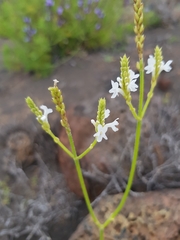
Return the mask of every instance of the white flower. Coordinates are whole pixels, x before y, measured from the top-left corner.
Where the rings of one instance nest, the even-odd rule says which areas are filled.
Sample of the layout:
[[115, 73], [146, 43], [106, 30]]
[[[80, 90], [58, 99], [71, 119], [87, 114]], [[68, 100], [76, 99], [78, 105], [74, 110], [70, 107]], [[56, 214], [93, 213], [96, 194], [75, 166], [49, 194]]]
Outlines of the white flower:
[[165, 64], [164, 61], [161, 62], [161, 66], [160, 70], [163, 71], [163, 70], [167, 72], [171, 71], [172, 67], [169, 65], [174, 61], [171, 60], [167, 61]]
[[[113, 121], [113, 122], [105, 124], [104, 126], [97, 121], [96, 121], [93, 119], [91, 119], [91, 123], [95, 126], [96, 131], [97, 131], [93, 136], [96, 138], [97, 142], [101, 142], [103, 138], [106, 140], [108, 139], [106, 135], [106, 133], [109, 127], [110, 128], [115, 132], [119, 130], [118, 129], [116, 126], [119, 124], [117, 120], [120, 118], [118, 118]], [[104, 119], [106, 119], [110, 114], [110, 110], [108, 109], [105, 110], [105, 115]]]
[[153, 73], [155, 69], [155, 58], [151, 55], [149, 55], [149, 57], [147, 61], [148, 65], [143, 69], [146, 71], [146, 74]]
[[105, 111], [105, 119], [109, 117], [110, 113], [110, 111], [111, 110], [107, 109]]
[[116, 119], [112, 122], [105, 125], [107, 128], [110, 128], [115, 132], [119, 130], [116, 126], [119, 124], [117, 120], [120, 118], [118, 118]]
[[134, 80], [135, 79], [136, 79], [136, 81], [139, 76], [139, 74], [135, 74], [135, 72], [130, 69], [129, 72], [130, 81]]
[[44, 113], [42, 117], [40, 119], [44, 122], [48, 122], [48, 114], [53, 112], [53, 110], [49, 108], [46, 107], [48, 106], [42, 105], [41, 104], [40, 109], [41, 109], [45, 112]]
[[127, 87], [128, 91], [134, 92], [137, 91], [138, 86], [135, 82], [138, 80], [136, 79], [132, 80], [131, 80]]
[[52, 80], [54, 81], [54, 86], [57, 86], [57, 83], [60, 82], [56, 79]]
[[[108, 91], [111, 93], [112, 93], [111, 99], [112, 98], [114, 98], [119, 95], [119, 93], [124, 96], [125, 94], [122, 88], [123, 88], [122, 79], [123, 78], [117, 77], [117, 82], [115, 82], [111, 80], [111, 82], [112, 88]], [[127, 88], [127, 92], [128, 91], [134, 92], [137, 91], [138, 85], [134, 82], [136, 82], [138, 77], [139, 77], [139, 74], [135, 74], [135, 72], [130, 69], [129, 72], [129, 77], [130, 81], [125, 83]]]
[[[146, 74], [152, 73], [153, 75], [155, 71], [155, 66], [156, 62], [154, 57], [151, 55], [150, 55], [147, 61], [148, 65], [143, 69], [146, 71]], [[173, 68], [169, 65], [174, 61], [170, 60], [168, 62], [164, 63], [164, 61], [162, 61], [160, 66], [159, 75], [163, 70], [167, 72], [168, 72]]]
[[113, 93], [112, 94], [111, 98], [114, 98], [119, 95], [119, 86], [118, 82], [114, 82], [112, 79], [111, 82], [112, 87], [109, 91], [109, 93]]
[[99, 124], [97, 130], [98, 130], [93, 136], [96, 138], [97, 142], [101, 142], [103, 138], [106, 140], [108, 139], [106, 135], [107, 129], [106, 125], [102, 126], [103, 125]]

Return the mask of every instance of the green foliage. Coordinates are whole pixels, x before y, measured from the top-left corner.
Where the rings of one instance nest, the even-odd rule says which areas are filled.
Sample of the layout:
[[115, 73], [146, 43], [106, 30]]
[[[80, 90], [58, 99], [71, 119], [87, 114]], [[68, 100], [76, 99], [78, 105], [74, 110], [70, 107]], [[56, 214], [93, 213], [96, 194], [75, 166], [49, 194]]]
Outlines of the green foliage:
[[92, 50], [110, 46], [115, 42], [123, 38], [124, 27], [116, 27], [121, 16], [122, 6], [122, 0], [114, 0], [110, 1], [104, 0], [32, 0], [12, 0], [8, 1], [4, 0], [1, 4], [0, 11], [0, 36], [10, 40], [3, 48], [4, 60], [5, 66], [9, 69], [20, 71], [21, 69], [29, 72], [33, 72], [41, 76], [45, 76], [52, 71], [55, 60], [71, 54], [79, 48], [82, 47], [87, 50]]
[[146, 11], [144, 14], [144, 24], [146, 28], [151, 28], [160, 26], [162, 23], [162, 21], [156, 12], [152, 11]]
[[4, 205], [10, 204], [9, 203], [10, 199], [9, 194], [10, 194], [10, 190], [7, 184], [5, 183], [7, 182], [1, 181], [0, 182], [0, 192], [1, 190], [0, 199], [0, 203]]

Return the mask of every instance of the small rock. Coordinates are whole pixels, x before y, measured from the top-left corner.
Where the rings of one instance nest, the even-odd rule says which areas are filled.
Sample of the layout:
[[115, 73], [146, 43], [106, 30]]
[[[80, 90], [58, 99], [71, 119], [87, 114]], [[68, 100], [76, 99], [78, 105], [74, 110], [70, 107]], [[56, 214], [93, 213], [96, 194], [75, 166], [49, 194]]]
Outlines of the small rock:
[[172, 81], [171, 80], [161, 76], [158, 81], [157, 85], [158, 89], [164, 92], [166, 92], [170, 90], [172, 86]]
[[[137, 197], [129, 197], [121, 213], [116, 216], [115, 220], [111, 222], [106, 229], [104, 233], [104, 240], [113, 239], [111, 240], [119, 239], [123, 239], [130, 240], [135, 239], [139, 240], [142, 239], [161, 240], [180, 239], [180, 204], [179, 206], [180, 198], [180, 189], [174, 190], [166, 190], [158, 192], [149, 192], [144, 194]], [[93, 222], [90, 216], [87, 216], [79, 226], [75, 233], [71, 236], [70, 240], [77, 240], [81, 239], [92, 240], [90, 239], [98, 240], [100, 235], [96, 226]], [[96, 206], [95, 211], [98, 219], [103, 223], [106, 219], [105, 215], [103, 216], [99, 214], [101, 208], [107, 207], [106, 215], [108, 216], [115, 210], [114, 202], [120, 202], [123, 194], [116, 194], [118, 195], [107, 196]], [[87, 233], [85, 227], [85, 226], [92, 232]]]

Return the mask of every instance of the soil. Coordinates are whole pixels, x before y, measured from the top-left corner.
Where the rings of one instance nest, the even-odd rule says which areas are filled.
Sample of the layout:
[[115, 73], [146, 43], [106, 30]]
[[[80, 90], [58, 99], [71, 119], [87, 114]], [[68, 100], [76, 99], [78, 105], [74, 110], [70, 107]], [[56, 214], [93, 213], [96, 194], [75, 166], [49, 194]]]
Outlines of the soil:
[[[50, 107], [53, 107], [50, 95], [47, 88], [53, 84], [52, 80], [56, 78], [60, 81], [59, 86], [62, 91], [67, 108], [72, 106], [83, 105], [87, 114], [92, 117], [96, 114], [97, 102], [100, 97], [107, 97], [110, 102], [110, 95], [107, 93], [110, 88], [110, 81], [111, 79], [115, 80], [118, 75], [119, 77], [119, 59], [125, 52], [130, 58], [130, 62], [131, 68], [135, 70], [137, 55], [133, 37], [129, 37], [128, 42], [128, 46], [124, 49], [115, 49], [110, 52], [101, 52], [90, 54], [81, 51], [77, 56], [71, 58], [64, 63], [60, 64], [52, 74], [52, 75], [44, 79], [37, 79], [33, 76], [23, 73], [11, 73], [5, 70], [1, 63], [0, 74], [0, 89], [1, 93], [0, 98], [1, 127], [10, 124], [23, 123], [27, 121], [31, 122], [34, 118], [27, 107], [24, 100], [29, 95], [36, 103], [38, 105], [44, 104]], [[173, 58], [173, 71], [172, 71], [164, 76], [172, 81], [172, 88], [167, 90], [170, 100], [177, 103], [179, 100], [179, 90], [180, 86], [178, 80], [180, 73], [178, 65], [179, 64], [180, 40], [179, 26], [174, 27], [172, 26], [169, 28], [163, 28], [149, 30], [146, 34], [145, 49], [145, 58], [146, 60], [149, 54], [153, 54], [153, 50], [156, 45], [162, 46], [164, 59], [165, 61]], [[157, 89], [157, 94], [163, 97], [167, 94]], [[124, 104], [123, 98], [119, 98], [120, 104]], [[146, 80], [146, 93], [148, 90], [149, 85]], [[2, 64], [2, 56], [0, 61]], [[53, 118], [55, 118], [55, 112]]]
[[[107, 105], [113, 111], [117, 110], [115, 105], [113, 108], [113, 103], [108, 92], [110, 88], [110, 79], [115, 80], [119, 74], [119, 59], [125, 52], [130, 58], [131, 67], [135, 72], [136, 68], [137, 55], [133, 36], [129, 36], [126, 47], [114, 49], [110, 51], [97, 52], [89, 54], [85, 52], [80, 52], [75, 56], [60, 64], [49, 77], [42, 79], [36, 79], [35, 76], [23, 73], [12, 73], [5, 70], [1, 63], [0, 69], [0, 113], [1, 117], [0, 128], [2, 133], [6, 132], [11, 126], [21, 125], [25, 128], [30, 129], [34, 127], [38, 129], [38, 124], [34, 116], [28, 108], [25, 102], [25, 98], [29, 96], [35, 101], [38, 106], [43, 104], [49, 107], [54, 108], [50, 95], [48, 91], [48, 87], [53, 85], [52, 79], [58, 79], [60, 88], [63, 94], [67, 109], [75, 108], [75, 111], [91, 118], [95, 118], [97, 109], [97, 102], [100, 97], [106, 97], [107, 101]], [[179, 82], [180, 72], [179, 64], [180, 48], [180, 25], [171, 26], [165, 28], [151, 29], [146, 32], [145, 49], [145, 60], [152, 52], [156, 45], [162, 46], [164, 59], [166, 61], [173, 59], [173, 70], [169, 73], [161, 75], [158, 86], [155, 91], [155, 101], [161, 101], [170, 106], [174, 106], [178, 107], [180, 100], [180, 86]], [[58, 114], [54, 111], [50, 118], [50, 123], [53, 125], [57, 124]], [[121, 107], [125, 108], [125, 103], [121, 95], [118, 100]], [[149, 87], [149, 78], [146, 79], [145, 86], [145, 93], [148, 93]], [[2, 56], [0, 56], [0, 64], [2, 61]], [[134, 96], [135, 100], [137, 95], [135, 92]], [[62, 239], [69, 239], [67, 236]], [[2, 39], [0, 44], [4, 44]], [[54, 240], [60, 238], [52, 238]]]

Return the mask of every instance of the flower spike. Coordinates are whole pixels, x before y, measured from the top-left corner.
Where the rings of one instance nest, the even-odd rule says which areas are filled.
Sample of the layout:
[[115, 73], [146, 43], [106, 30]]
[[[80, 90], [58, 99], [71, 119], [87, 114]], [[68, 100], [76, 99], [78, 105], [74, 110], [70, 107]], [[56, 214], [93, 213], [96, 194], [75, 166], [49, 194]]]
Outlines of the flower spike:
[[97, 117], [97, 120], [91, 119], [91, 123], [94, 125], [96, 133], [93, 136], [96, 138], [97, 142], [101, 142], [103, 138], [104, 139], [107, 140], [106, 131], [107, 133], [108, 128], [111, 128], [114, 132], [118, 131], [118, 128], [116, 126], [119, 124], [117, 120], [120, 118], [115, 119], [113, 122], [105, 124], [105, 119], [109, 117], [110, 113], [110, 111], [109, 109], [105, 109], [105, 99], [100, 99], [99, 101]]

